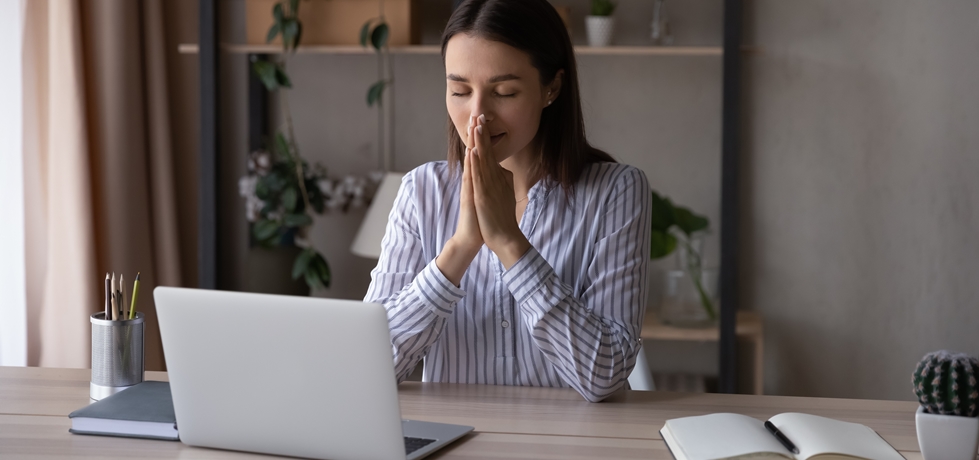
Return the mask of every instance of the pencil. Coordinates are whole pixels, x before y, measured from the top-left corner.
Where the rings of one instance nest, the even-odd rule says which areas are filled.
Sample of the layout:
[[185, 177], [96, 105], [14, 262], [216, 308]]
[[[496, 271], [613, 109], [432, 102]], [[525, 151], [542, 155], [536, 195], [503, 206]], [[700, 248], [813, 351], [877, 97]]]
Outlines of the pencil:
[[116, 294], [117, 290], [117, 284], [115, 274], [113, 271], [111, 278], [111, 316], [107, 319], [112, 320], [117, 320], [118, 302]]
[[105, 281], [105, 306], [104, 304], [105, 318], [107, 320], [111, 320], [111, 293], [110, 276], [107, 271]]
[[137, 300], [139, 289], [139, 283], [140, 273], [138, 272], [135, 279], [133, 289], [131, 301], [131, 305], [128, 317], [130, 319], [134, 319], [135, 312], [135, 308]]
[[119, 305], [118, 303], [119, 311], [119, 320], [126, 320], [125, 309], [125, 301], [126, 297], [125, 284], [123, 274], [120, 274], [119, 285], [120, 290], [119, 297]]

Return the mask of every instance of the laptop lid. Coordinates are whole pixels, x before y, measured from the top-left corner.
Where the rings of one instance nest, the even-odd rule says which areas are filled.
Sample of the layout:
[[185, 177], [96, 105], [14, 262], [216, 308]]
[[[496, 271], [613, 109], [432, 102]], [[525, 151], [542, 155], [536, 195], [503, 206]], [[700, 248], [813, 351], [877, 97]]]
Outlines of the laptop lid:
[[180, 439], [188, 445], [313, 458], [405, 459], [405, 449], [386, 313], [382, 306], [353, 301], [163, 287], [156, 287], [154, 294]]

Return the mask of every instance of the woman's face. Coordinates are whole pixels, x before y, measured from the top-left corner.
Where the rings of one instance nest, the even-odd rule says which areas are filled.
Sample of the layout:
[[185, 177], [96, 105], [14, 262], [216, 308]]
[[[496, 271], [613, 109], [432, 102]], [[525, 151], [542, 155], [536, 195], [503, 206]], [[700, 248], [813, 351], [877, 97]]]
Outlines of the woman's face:
[[489, 131], [494, 156], [499, 163], [516, 155], [529, 158], [533, 150], [532, 143], [537, 133], [542, 111], [557, 94], [547, 95], [548, 88], [541, 85], [539, 73], [532, 64], [530, 56], [526, 53], [503, 43], [463, 34], [456, 34], [447, 43], [445, 61], [447, 82], [446, 105], [451, 120], [460, 136], [464, 141], [470, 116], [475, 117], [484, 114], [487, 119], [483, 129]]

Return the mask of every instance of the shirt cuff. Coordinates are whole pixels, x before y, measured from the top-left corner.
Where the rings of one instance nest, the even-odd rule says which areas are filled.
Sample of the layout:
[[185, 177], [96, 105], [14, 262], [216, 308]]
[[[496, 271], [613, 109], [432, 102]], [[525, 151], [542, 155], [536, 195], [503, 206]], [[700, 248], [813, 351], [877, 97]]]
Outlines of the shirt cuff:
[[503, 281], [507, 286], [517, 303], [522, 304], [532, 296], [536, 291], [540, 290], [554, 273], [552, 268], [533, 246], [526, 253], [503, 274]]
[[455, 306], [464, 296], [467, 293], [448, 280], [437, 266], [434, 259], [420, 272], [416, 278], [415, 283], [418, 295], [425, 300], [427, 304], [433, 307], [432, 310], [436, 315], [443, 317], [449, 316], [453, 311]]

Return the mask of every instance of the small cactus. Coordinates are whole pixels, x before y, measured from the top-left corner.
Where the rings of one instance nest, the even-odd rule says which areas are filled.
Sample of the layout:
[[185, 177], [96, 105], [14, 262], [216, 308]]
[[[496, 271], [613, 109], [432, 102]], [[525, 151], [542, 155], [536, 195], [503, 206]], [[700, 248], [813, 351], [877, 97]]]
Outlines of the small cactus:
[[975, 417], [979, 416], [979, 388], [976, 383], [979, 376], [979, 359], [960, 353], [953, 353], [944, 350], [926, 354], [919, 363], [913, 374], [914, 391], [926, 413]]

